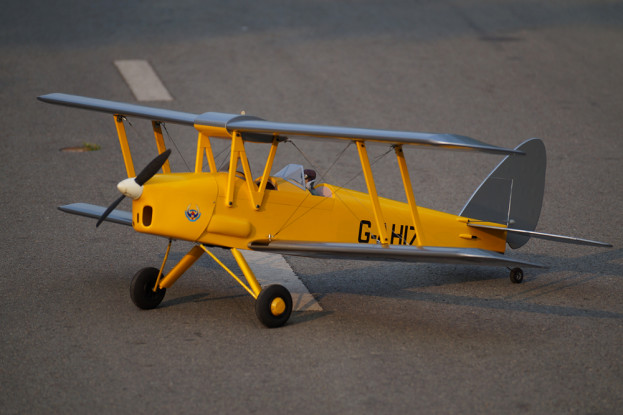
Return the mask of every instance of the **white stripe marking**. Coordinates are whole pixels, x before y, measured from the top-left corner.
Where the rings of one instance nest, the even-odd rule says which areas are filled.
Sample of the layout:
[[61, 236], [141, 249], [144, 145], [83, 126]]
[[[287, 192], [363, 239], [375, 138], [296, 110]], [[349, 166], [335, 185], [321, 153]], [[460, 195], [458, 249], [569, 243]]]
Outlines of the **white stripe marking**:
[[132, 91], [138, 101], [171, 101], [172, 97], [151, 66], [146, 60], [117, 60], [113, 62]]
[[281, 255], [247, 250], [240, 250], [253, 270], [260, 285], [265, 285], [276, 283], [283, 285], [289, 290], [292, 296], [294, 311], [323, 311], [320, 305], [309, 292], [301, 280], [298, 278], [289, 265]]

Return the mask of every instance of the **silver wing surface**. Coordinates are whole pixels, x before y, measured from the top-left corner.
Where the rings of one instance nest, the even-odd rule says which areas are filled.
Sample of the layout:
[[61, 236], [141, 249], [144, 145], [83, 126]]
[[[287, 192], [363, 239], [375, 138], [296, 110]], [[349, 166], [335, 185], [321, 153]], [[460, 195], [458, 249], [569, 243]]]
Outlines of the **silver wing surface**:
[[[84, 203], [76, 203], [58, 207], [58, 209], [64, 212], [95, 219], [100, 219], [100, 218], [107, 208], [102, 206], [95, 205]], [[115, 209], [105, 219], [105, 221], [111, 222], [124, 225], [132, 226], [132, 216], [131, 212]]]
[[167, 122], [185, 125], [193, 126], [195, 118], [199, 115], [189, 113], [120, 102], [60, 93], [53, 93], [37, 97], [39, 101], [48, 103], [102, 112], [119, 115], [132, 116], [157, 121]]
[[401, 144], [450, 149], [472, 150], [497, 154], [524, 154], [524, 151], [493, 146], [466, 136], [450, 134], [400, 131], [304, 124], [276, 122], [268, 121], [257, 117], [215, 112], [208, 112], [197, 114], [126, 103], [60, 93], [53, 93], [37, 97], [44, 102], [119, 115], [133, 116], [158, 121], [192, 126], [199, 125], [224, 128], [231, 134], [237, 130], [247, 141], [272, 142], [273, 137], [282, 137], [282, 135], [293, 135], [302, 137], [369, 141], [393, 144]]
[[262, 240], [250, 243], [249, 248], [253, 250], [289, 255], [322, 258], [401, 261], [410, 262], [445, 263], [459, 264], [505, 266], [509, 267], [520, 266], [544, 268], [541, 264], [510, 258], [495, 252], [472, 248], [424, 247], [394, 245], [387, 247], [381, 245], [338, 243], [314, 243], [295, 241]]

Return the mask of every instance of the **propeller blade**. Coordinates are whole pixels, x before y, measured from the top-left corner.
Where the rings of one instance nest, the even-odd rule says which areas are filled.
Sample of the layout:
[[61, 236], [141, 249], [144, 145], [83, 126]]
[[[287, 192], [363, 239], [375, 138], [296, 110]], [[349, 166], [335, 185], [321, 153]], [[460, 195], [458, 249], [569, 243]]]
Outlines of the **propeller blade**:
[[[170, 155], [172, 150], [168, 149], [157, 156], [133, 179], [140, 186], [142, 186], [158, 172], [162, 167]], [[100, 217], [96, 225], [97, 228], [119, 204], [126, 196], [122, 195], [109, 206]]]
[[96, 225], [97, 228], [119, 204], [125, 197], [125, 195], [122, 195], [109, 206], [100, 217]]
[[142, 186], [157, 173], [164, 164], [170, 155], [172, 150], [168, 149], [166, 151], [160, 154], [156, 157], [136, 176], [135, 180], [138, 185]]

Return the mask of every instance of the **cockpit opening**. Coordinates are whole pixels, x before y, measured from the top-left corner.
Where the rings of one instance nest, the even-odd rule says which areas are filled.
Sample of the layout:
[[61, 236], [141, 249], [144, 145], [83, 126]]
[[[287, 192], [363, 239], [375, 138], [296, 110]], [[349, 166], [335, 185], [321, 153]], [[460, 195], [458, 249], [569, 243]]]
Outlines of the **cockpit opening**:
[[301, 164], [289, 164], [273, 175], [273, 177], [282, 179], [298, 187], [303, 190], [307, 190], [311, 192], [311, 194], [316, 196], [331, 197], [333, 192], [328, 187], [323, 185], [317, 186], [317, 180], [316, 172], [311, 169], [305, 169]]

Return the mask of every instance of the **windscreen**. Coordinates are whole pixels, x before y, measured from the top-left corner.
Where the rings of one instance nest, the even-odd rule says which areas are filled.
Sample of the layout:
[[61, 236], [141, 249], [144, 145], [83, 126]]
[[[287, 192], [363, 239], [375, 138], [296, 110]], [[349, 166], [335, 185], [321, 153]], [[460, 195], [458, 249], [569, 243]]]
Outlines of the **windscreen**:
[[282, 178], [287, 181], [299, 187], [304, 190], [305, 188], [304, 169], [302, 165], [296, 164], [289, 164], [272, 176], [275, 177]]

